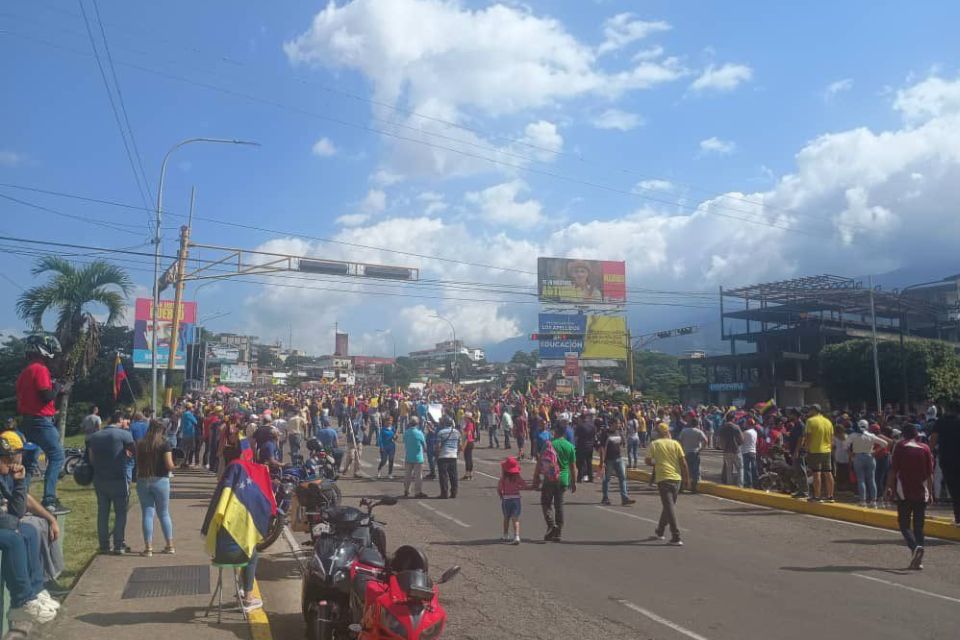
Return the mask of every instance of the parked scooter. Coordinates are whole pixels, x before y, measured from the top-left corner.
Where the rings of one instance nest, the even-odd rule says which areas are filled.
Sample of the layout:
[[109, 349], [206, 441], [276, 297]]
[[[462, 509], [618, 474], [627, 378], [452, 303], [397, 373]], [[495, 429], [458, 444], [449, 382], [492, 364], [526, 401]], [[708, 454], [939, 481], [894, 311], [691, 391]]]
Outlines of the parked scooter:
[[307, 637], [311, 640], [342, 640], [354, 637], [349, 629], [355, 618], [351, 613], [351, 596], [356, 582], [379, 575], [386, 566], [385, 558], [386, 536], [384, 529], [385, 523], [373, 518], [373, 509], [382, 505], [391, 506], [397, 503], [396, 498], [386, 497], [376, 501], [361, 500], [360, 507], [338, 506], [308, 512], [311, 524], [311, 537], [314, 542], [314, 553], [307, 566], [302, 583], [302, 611], [307, 627]]
[[290, 517], [294, 494], [300, 496], [301, 488], [305, 486], [315, 487], [316, 501], [317, 507], [331, 507], [341, 504], [341, 493], [339, 487], [331, 480], [323, 480], [309, 483], [310, 478], [308, 470], [301, 464], [286, 464], [273, 480], [277, 512], [270, 523], [267, 535], [257, 546], [257, 551], [263, 551], [271, 546], [280, 536]]

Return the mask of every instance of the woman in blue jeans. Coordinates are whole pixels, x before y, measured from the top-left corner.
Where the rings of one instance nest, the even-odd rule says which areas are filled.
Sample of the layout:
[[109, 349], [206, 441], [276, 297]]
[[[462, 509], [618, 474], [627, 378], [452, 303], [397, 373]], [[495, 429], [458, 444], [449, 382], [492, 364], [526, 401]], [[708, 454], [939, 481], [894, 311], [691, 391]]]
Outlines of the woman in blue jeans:
[[876, 478], [877, 462], [873, 454], [875, 447], [886, 447], [891, 441], [881, 435], [870, 433], [868, 420], [859, 420], [857, 424], [853, 426], [853, 431], [844, 443], [850, 454], [858, 486], [859, 506], [876, 508], [878, 495]]
[[170, 473], [174, 468], [173, 456], [166, 437], [164, 421], [151, 420], [147, 434], [137, 445], [136, 455], [138, 476], [137, 481], [137, 490], [142, 512], [142, 527], [145, 546], [142, 556], [153, 556], [154, 515], [159, 518], [166, 544], [162, 553], [174, 554], [173, 525], [169, 510], [170, 486]]

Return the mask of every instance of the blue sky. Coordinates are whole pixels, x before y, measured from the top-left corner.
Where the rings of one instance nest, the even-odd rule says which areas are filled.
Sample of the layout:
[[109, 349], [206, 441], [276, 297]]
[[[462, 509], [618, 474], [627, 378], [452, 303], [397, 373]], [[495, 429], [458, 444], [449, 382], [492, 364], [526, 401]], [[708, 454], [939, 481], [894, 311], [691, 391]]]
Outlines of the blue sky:
[[[957, 3], [586, 2], [495, 3], [418, 0], [259, 3], [215, 2], [126, 3], [102, 0], [97, 5], [151, 194], [166, 149], [192, 135], [258, 140], [260, 148], [196, 145], [178, 151], [170, 166], [164, 198], [170, 212], [186, 212], [191, 184], [198, 188], [196, 242], [417, 266], [425, 279], [474, 283], [416, 288], [405, 298], [393, 285], [306, 283], [335, 291], [240, 283], [213, 284], [200, 291], [200, 317], [223, 313], [210, 327], [284, 339], [315, 352], [330, 351], [334, 321], [352, 333], [356, 349], [384, 354], [397, 349], [421, 348], [448, 336], [448, 325], [429, 316], [436, 310], [453, 319], [466, 340], [487, 345], [534, 330], [536, 306], [502, 294], [502, 287], [532, 287], [537, 254], [627, 259], [631, 327], [642, 333], [710, 314], [712, 301], [694, 294], [729, 285], [826, 271], [847, 275], [884, 272], [947, 253], [960, 237], [957, 219], [960, 93]], [[2, 235], [148, 251], [147, 212], [23, 190], [12, 184], [138, 206], [141, 200], [77, 2], [11, 0], [0, 12], [0, 61], [6, 90], [0, 112], [0, 194], [111, 226], [97, 226], [1, 198]], [[18, 328], [12, 304], [21, 287], [33, 284], [28, 256], [12, 254], [5, 242], [0, 327]], [[494, 269], [317, 241], [317, 237], [498, 267]], [[111, 89], [115, 90], [92, 0], [83, 2]], [[144, 294], [151, 284], [149, 257], [123, 258]], [[163, 251], [173, 252], [178, 217], [165, 220]], [[274, 230], [263, 232], [217, 224], [213, 219]]]

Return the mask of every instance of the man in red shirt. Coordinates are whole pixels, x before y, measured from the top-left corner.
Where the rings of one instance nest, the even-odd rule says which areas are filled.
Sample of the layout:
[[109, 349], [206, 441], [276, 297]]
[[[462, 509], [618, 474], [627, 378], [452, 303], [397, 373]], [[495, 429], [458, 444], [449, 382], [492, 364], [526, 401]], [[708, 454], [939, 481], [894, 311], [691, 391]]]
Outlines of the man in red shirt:
[[910, 569], [919, 570], [923, 568], [922, 563], [924, 552], [924, 525], [926, 505], [933, 501], [933, 486], [934, 460], [929, 447], [916, 439], [918, 434], [916, 426], [912, 424], [905, 424], [902, 430], [902, 438], [894, 447], [886, 491], [888, 497], [896, 497], [900, 530], [912, 554]]
[[[28, 440], [44, 451], [47, 459], [42, 506], [52, 513], [61, 514], [68, 512], [58, 499], [56, 493], [57, 484], [64, 461], [64, 453], [58, 429], [52, 420], [56, 413], [55, 401], [61, 385], [54, 385], [47, 365], [61, 350], [59, 341], [51, 336], [33, 335], [26, 338], [26, 354], [28, 363], [19, 376], [16, 383], [16, 393], [18, 412], [22, 417], [22, 427]], [[27, 468], [27, 478], [31, 477], [38, 463], [34, 455]]]

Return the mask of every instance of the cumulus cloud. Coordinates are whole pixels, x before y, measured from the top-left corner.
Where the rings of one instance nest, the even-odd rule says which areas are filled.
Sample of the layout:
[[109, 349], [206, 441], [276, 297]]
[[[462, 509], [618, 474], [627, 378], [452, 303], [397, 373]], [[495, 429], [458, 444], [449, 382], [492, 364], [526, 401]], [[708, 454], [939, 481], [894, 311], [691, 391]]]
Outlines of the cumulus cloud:
[[[576, 38], [558, 21], [523, 8], [496, 4], [475, 10], [448, 0], [357, 0], [341, 6], [331, 2], [315, 16], [309, 29], [283, 45], [290, 63], [356, 70], [370, 80], [376, 101], [375, 117], [397, 121], [391, 107], [402, 107], [408, 114], [394, 132], [409, 141], [390, 137], [385, 141], [390, 149], [386, 168], [394, 174], [460, 176], [499, 169], [475, 155], [498, 159], [507, 149], [471, 131], [449, 126], [479, 117], [491, 118], [554, 106], [563, 101], [590, 95], [613, 100], [627, 92], [647, 89], [682, 78], [689, 73], [677, 57], [642, 59], [616, 71], [601, 67], [597, 50]], [[647, 23], [623, 16], [608, 25], [609, 46], [620, 46], [665, 27], [663, 23]]]
[[356, 213], [354, 214], [347, 214], [339, 216], [335, 221], [339, 226], [351, 227], [360, 226], [370, 220], [371, 215], [366, 213]]
[[443, 194], [431, 191], [426, 191], [417, 195], [417, 200], [425, 205], [423, 212], [426, 216], [432, 216], [443, 212], [447, 210], [449, 206], [446, 202]]
[[370, 189], [364, 199], [359, 206], [361, 212], [369, 214], [374, 214], [383, 212], [386, 208], [387, 203], [386, 198], [386, 193], [381, 189]]
[[824, 100], [829, 102], [831, 100], [838, 94], [851, 90], [853, 86], [853, 80], [849, 78], [845, 78], [830, 83], [823, 92]]
[[716, 91], [731, 91], [743, 83], [751, 80], [753, 75], [751, 67], [741, 64], [728, 63], [721, 66], [709, 65], [692, 83], [689, 88], [695, 92]]
[[330, 157], [335, 155], [338, 150], [332, 141], [325, 137], [321, 137], [312, 147], [312, 153], [317, 156], [322, 157]]
[[[470, 346], [484, 345], [501, 341], [519, 336], [522, 332], [516, 319], [502, 314], [504, 305], [490, 304], [467, 304], [451, 305], [442, 309], [442, 315], [450, 321], [456, 329], [457, 340], [462, 340]], [[408, 341], [419, 348], [431, 348], [435, 344], [452, 338], [451, 325], [434, 315], [437, 311], [423, 304], [402, 308], [398, 314]]]
[[636, 41], [643, 39], [652, 34], [666, 31], [672, 29], [668, 23], [661, 21], [646, 21], [635, 19], [634, 15], [629, 13], [622, 13], [608, 19], [604, 24], [604, 42], [599, 46], [597, 51], [601, 55], [618, 50]]
[[949, 114], [956, 114], [960, 109], [960, 79], [948, 80], [935, 76], [926, 79], [912, 86], [898, 91], [894, 103], [894, 108], [902, 113], [905, 119], [911, 123], [919, 122]]
[[726, 155], [734, 152], [736, 148], [736, 144], [732, 141], [723, 140], [714, 136], [700, 141], [699, 146], [702, 155], [713, 154]]
[[627, 131], [642, 125], [644, 121], [640, 115], [613, 108], [604, 111], [592, 120], [593, 126], [600, 129], [610, 129], [623, 131]]
[[544, 221], [543, 206], [535, 199], [519, 200], [520, 194], [529, 190], [528, 185], [521, 180], [514, 180], [487, 188], [481, 191], [466, 193], [465, 200], [477, 208], [482, 219], [491, 224], [508, 226], [523, 229], [531, 228]]
[[545, 161], [553, 160], [563, 147], [563, 138], [559, 132], [556, 124], [545, 120], [530, 123], [526, 126], [521, 141], [521, 151], [528, 151], [532, 149], [538, 160]]
[[637, 184], [637, 188], [641, 190], [656, 191], [672, 191], [675, 187], [673, 183], [667, 180], [659, 179], [648, 179], [642, 181]]

